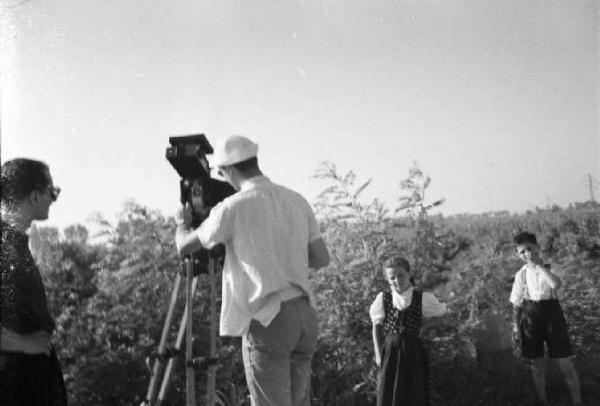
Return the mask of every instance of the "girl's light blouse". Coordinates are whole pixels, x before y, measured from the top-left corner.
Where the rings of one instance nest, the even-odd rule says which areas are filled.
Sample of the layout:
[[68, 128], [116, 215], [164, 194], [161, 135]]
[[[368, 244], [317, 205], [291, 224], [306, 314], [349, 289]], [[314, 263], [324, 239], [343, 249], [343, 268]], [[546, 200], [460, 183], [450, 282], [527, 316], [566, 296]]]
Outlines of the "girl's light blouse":
[[[422, 297], [422, 314], [425, 318], [441, 316], [447, 313], [447, 306], [439, 301], [434, 295], [428, 292], [423, 292]], [[380, 292], [376, 297], [369, 310], [370, 316], [373, 324], [377, 324], [382, 323], [385, 317], [383, 298], [383, 292]], [[414, 287], [412, 287], [399, 294], [392, 289], [392, 303], [395, 308], [399, 310], [402, 310], [408, 307], [411, 303]]]

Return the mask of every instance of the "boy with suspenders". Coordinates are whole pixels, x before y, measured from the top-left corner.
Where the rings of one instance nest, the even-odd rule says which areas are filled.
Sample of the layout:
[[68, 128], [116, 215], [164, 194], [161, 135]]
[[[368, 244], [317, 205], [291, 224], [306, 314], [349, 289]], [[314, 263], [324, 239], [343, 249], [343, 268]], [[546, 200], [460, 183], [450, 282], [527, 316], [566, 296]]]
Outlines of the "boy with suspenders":
[[579, 379], [572, 362], [573, 353], [568, 335], [566, 321], [556, 291], [561, 285], [560, 279], [550, 271], [550, 266], [543, 263], [540, 257], [538, 243], [535, 235], [527, 232], [521, 232], [513, 239], [516, 245], [517, 255], [525, 264], [516, 274], [511, 293], [510, 300], [514, 307], [514, 316], [513, 333], [520, 343], [523, 357], [531, 360], [532, 379], [541, 405], [549, 405], [545, 388], [545, 370], [544, 343], [546, 343], [549, 358], [557, 359], [569, 390], [574, 405], [581, 405]]

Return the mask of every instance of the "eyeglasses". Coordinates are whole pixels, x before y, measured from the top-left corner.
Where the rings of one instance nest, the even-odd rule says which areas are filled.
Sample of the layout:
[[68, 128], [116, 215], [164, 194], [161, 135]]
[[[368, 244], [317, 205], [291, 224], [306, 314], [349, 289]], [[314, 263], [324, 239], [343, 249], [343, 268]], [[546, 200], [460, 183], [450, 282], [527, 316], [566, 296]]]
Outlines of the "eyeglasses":
[[57, 200], [61, 192], [61, 188], [57, 186], [49, 185], [38, 184], [32, 189], [42, 193], [48, 191], [50, 196], [53, 201]]
[[46, 190], [49, 191], [50, 196], [53, 201], [56, 201], [61, 192], [61, 188], [56, 186], [48, 186], [43, 189], [45, 192]]
[[50, 193], [53, 200], [56, 201], [58, 198], [61, 192], [61, 188], [56, 186], [50, 189]]

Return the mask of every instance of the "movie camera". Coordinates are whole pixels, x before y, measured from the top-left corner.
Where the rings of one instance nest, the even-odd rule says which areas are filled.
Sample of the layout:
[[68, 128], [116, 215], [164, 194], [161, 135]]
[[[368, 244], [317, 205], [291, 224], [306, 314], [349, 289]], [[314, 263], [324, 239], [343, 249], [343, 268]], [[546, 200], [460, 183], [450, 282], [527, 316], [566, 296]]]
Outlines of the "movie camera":
[[[215, 152], [204, 134], [169, 137], [170, 146], [166, 150], [166, 157], [180, 176], [180, 200], [183, 205], [189, 204], [192, 208], [192, 227], [196, 229], [209, 214], [210, 209], [236, 191], [226, 182], [211, 178], [209, 165], [206, 155]], [[194, 275], [207, 272], [208, 257], [209, 253], [205, 250], [200, 250], [194, 261]], [[222, 260], [224, 249], [221, 245], [212, 249], [212, 255]]]
[[211, 208], [236, 191], [227, 183], [210, 177], [210, 169], [206, 155], [215, 152], [204, 134], [170, 137], [168, 142], [172, 145], [166, 149], [166, 158], [171, 164], [181, 177], [180, 184], [180, 199], [182, 204], [190, 203], [194, 210], [193, 227], [197, 227], [208, 215]]

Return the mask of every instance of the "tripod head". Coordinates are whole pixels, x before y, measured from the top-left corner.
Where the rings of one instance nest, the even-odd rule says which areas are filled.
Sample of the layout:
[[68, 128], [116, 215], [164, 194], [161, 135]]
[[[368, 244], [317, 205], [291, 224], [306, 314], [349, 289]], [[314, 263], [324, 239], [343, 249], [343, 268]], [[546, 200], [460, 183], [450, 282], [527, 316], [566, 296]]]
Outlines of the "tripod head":
[[[166, 150], [166, 157], [180, 176], [180, 200], [183, 205], [189, 204], [192, 209], [192, 227], [196, 228], [207, 218], [211, 208], [236, 191], [227, 183], [210, 177], [210, 169], [206, 155], [215, 152], [204, 134], [195, 134], [184, 136], [169, 137], [170, 146]], [[196, 272], [196, 263], [194, 267], [194, 273], [205, 273], [208, 262], [208, 251], [200, 250], [198, 257], [200, 270]], [[213, 256], [224, 257], [224, 248], [216, 246], [213, 250]]]

